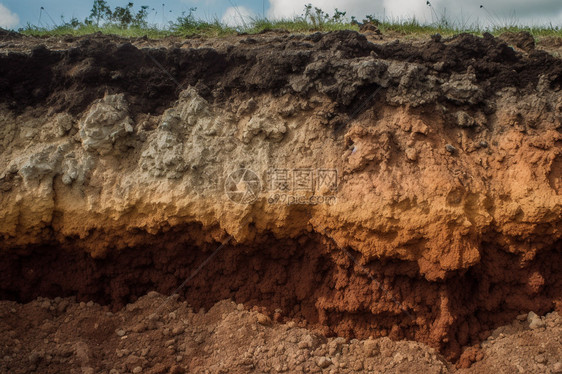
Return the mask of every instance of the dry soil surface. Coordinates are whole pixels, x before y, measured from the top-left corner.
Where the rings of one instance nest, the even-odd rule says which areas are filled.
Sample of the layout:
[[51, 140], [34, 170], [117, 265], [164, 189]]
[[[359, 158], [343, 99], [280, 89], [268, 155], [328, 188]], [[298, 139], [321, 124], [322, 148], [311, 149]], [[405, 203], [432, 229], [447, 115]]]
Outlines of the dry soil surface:
[[470, 362], [459, 362], [456, 368], [435, 350], [420, 343], [409, 341], [393, 341], [388, 338], [349, 340], [339, 337], [327, 338], [319, 332], [300, 327], [293, 322], [279, 323], [257, 310], [246, 310], [243, 305], [226, 300], [218, 303], [207, 311], [194, 311], [184, 302], [179, 302], [176, 297], [166, 297], [153, 291], [114, 314], [107, 308], [91, 302], [78, 304], [73, 298], [38, 299], [26, 304], [5, 301], [0, 303], [0, 373], [81, 373], [85, 374], [152, 373], [277, 373], [285, 372], [338, 373], [562, 373], [562, 318], [555, 312], [541, 318], [533, 314], [519, 316], [512, 324], [498, 329], [480, 346], [473, 347], [469, 358], [475, 362], [470, 369], [461, 369]]

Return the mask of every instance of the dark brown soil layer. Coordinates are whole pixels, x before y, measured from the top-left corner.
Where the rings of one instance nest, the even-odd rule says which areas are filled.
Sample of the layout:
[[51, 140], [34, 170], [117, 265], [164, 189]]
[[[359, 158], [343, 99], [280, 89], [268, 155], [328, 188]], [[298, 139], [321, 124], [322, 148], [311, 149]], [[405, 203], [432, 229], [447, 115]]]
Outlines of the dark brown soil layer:
[[[416, 264], [403, 262], [372, 262], [365, 267], [353, 263], [346, 251], [338, 249], [317, 235], [279, 242], [273, 238], [260, 238], [253, 247], [228, 244], [179, 292], [194, 308], [209, 308], [219, 301], [228, 298], [245, 305], [262, 307], [264, 312], [279, 320], [303, 320], [324, 330], [325, 334], [359, 338], [388, 336], [394, 339], [406, 338], [424, 342], [441, 350], [449, 360], [458, 360], [464, 347], [476, 344], [487, 337], [492, 329], [512, 321], [517, 315], [531, 310], [540, 314], [561, 308], [562, 292], [562, 254], [559, 243], [549, 251], [545, 250], [532, 261], [526, 261], [491, 246], [487, 247], [480, 264], [461, 274], [451, 274], [444, 282], [429, 282], [419, 275]], [[40, 296], [53, 298], [75, 295], [82, 301], [93, 300], [117, 310], [152, 290], [167, 294], [172, 293], [220, 244], [194, 245], [193, 234], [197, 229], [191, 228], [147, 238], [146, 245], [119, 252], [111, 252], [105, 259], [93, 259], [87, 254], [72, 249], [72, 242], [61, 246], [37, 246], [19, 254], [7, 253], [0, 254], [0, 298], [28, 302]], [[282, 312], [275, 317], [276, 309]]]
[[[545, 75], [551, 88], [559, 88], [562, 83], [562, 61], [542, 50], [534, 50], [526, 55], [516, 52], [502, 40], [487, 33], [483, 38], [465, 34], [446, 39], [437, 36], [430, 40], [418, 43], [402, 43], [397, 40], [391, 43], [375, 44], [368, 42], [365, 36], [352, 30], [308, 35], [291, 35], [287, 34], [237, 38], [234, 43], [200, 42], [196, 48], [187, 48], [189, 42], [173, 44], [167, 48], [149, 48], [137, 47], [128, 40], [102, 35], [65, 39], [66, 46], [64, 50], [49, 49], [34, 40], [30, 44], [36, 45], [28, 52], [10, 52], [0, 55], [0, 102], [8, 102], [12, 110], [22, 110], [29, 106], [49, 107], [52, 112], [67, 111], [74, 114], [81, 112], [93, 101], [107, 93], [125, 93], [130, 100], [133, 112], [159, 113], [178, 97], [179, 91], [189, 85], [194, 86], [203, 97], [212, 102], [223, 102], [233, 95], [258, 95], [264, 92], [273, 92], [279, 95], [289, 93], [307, 96], [313, 89], [326, 94], [337, 104], [339, 111], [357, 114], [354, 104], [362, 101], [377, 88], [378, 83], [358, 78], [349, 72], [349, 63], [358, 58], [367, 57], [416, 63], [428, 70], [418, 72], [421, 85], [428, 77], [447, 79], [453, 73], [465, 73], [470, 66], [486, 96], [454, 103], [458, 105], [468, 104], [483, 105], [485, 99], [503, 88], [535, 89], [541, 75]], [[436, 102], [447, 102], [445, 98], [433, 95], [430, 84], [424, 105]], [[298, 89], [290, 83], [291, 77], [301, 75], [312, 85], [300, 84]], [[150, 47], [152, 42], [142, 40], [135, 43]], [[8, 42], [4, 51], [11, 50]]]

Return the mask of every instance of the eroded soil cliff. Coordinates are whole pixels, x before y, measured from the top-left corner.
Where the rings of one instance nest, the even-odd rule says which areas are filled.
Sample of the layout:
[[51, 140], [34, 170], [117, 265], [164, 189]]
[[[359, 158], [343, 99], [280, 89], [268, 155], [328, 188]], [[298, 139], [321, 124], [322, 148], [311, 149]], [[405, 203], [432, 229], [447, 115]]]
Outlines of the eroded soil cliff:
[[511, 47], [499, 38], [467, 35], [412, 41], [371, 41], [356, 32], [346, 31], [323, 34], [301, 35], [273, 33], [216, 40], [125, 40], [99, 35], [65, 40], [24, 38], [12, 34], [3, 36], [0, 70], [0, 297], [26, 302], [40, 296], [77, 296], [82, 300], [94, 300], [117, 309], [149, 291], [172, 292], [200, 266], [201, 270], [178, 292], [194, 307], [208, 307], [225, 298], [280, 314], [280, 320], [303, 320], [337, 336], [409, 338], [428, 343], [455, 361], [467, 347], [486, 339], [491, 330], [530, 310], [541, 314], [562, 308], [562, 95], [562, 60], [542, 49]]

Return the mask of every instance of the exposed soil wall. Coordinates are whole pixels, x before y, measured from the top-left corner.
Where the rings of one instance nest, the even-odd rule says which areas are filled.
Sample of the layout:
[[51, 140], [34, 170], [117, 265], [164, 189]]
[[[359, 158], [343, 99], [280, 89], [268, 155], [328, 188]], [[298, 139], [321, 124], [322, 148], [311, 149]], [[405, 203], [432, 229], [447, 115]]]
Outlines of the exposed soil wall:
[[458, 359], [463, 348], [485, 338], [490, 330], [529, 310], [542, 313], [562, 308], [562, 189], [561, 59], [539, 50], [516, 50], [490, 35], [480, 38], [468, 35], [423, 41], [372, 43], [360, 34], [348, 31], [304, 36], [275, 34], [215, 40], [127, 41], [99, 36], [59, 41], [9, 37], [0, 59], [0, 297], [28, 302], [37, 296], [79, 296], [118, 308], [151, 290], [172, 292], [225, 239], [228, 243], [181, 292], [194, 307], [208, 307], [225, 298], [282, 312], [277, 318], [304, 319], [331, 334], [362, 337], [375, 336], [416, 339], [440, 349], [450, 359]]
[[211, 245], [195, 246], [186, 234], [194, 228], [178, 228], [175, 232], [159, 235], [146, 241], [142, 246], [111, 253], [104, 259], [94, 259], [86, 253], [54, 245], [29, 247], [25, 253], [2, 255], [0, 270], [0, 298], [28, 302], [40, 296], [55, 297], [76, 295], [82, 302], [92, 300], [117, 310], [153, 289], [168, 295], [176, 291], [196, 309], [212, 307], [218, 300], [231, 299], [248, 307], [258, 306], [273, 319], [279, 321], [298, 320], [323, 329], [328, 336], [338, 335], [350, 338], [387, 337], [420, 341], [441, 350], [448, 359], [458, 360], [464, 346], [472, 346], [487, 338], [494, 328], [509, 323], [527, 309], [543, 314], [558, 306], [562, 295], [562, 253], [556, 249], [543, 252], [531, 261], [523, 261], [520, 256], [508, 254], [488, 243], [483, 260], [467, 271], [439, 282], [430, 282], [422, 277], [414, 263], [402, 261], [374, 261], [365, 266], [355, 263], [348, 255], [328, 240], [312, 235], [286, 241], [270, 237], [255, 240], [252, 245], [237, 246], [227, 245], [182, 289], [176, 290], [208, 257], [215, 248]]

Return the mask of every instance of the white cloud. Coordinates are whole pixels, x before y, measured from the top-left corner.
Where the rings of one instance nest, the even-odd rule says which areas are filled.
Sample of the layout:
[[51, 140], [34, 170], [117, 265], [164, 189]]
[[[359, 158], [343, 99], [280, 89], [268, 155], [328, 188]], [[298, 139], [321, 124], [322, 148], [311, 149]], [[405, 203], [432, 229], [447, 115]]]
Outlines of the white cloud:
[[[426, 0], [311, 0], [307, 1], [297, 0], [269, 0], [270, 6], [268, 17], [273, 18], [289, 18], [303, 14], [304, 4], [309, 3], [332, 15], [335, 7], [342, 11], [346, 11], [348, 17], [355, 16], [360, 20], [367, 15], [373, 15], [377, 18], [390, 20], [407, 19], [414, 17], [421, 22], [432, 22], [444, 16], [454, 24], [468, 26], [475, 24], [482, 26], [503, 26], [507, 24], [514, 23], [521, 25], [536, 24], [548, 25], [550, 22], [554, 25], [562, 23], [562, 1], [558, 0], [507, 0], [474, 0], [470, 1], [450, 0], [430, 0], [431, 7], [426, 4]], [[481, 4], [485, 8], [480, 8]]]
[[414, 17], [421, 22], [431, 21], [431, 10], [425, 0], [384, 0], [383, 3], [384, 9], [381, 18], [398, 19], [409, 19]]
[[297, 15], [302, 15], [304, 11], [304, 5], [309, 3], [316, 7], [320, 8], [326, 12], [333, 14], [335, 7], [342, 11], [346, 11], [348, 16], [354, 15], [359, 16], [363, 16], [366, 14], [373, 14], [383, 10], [383, 6], [375, 3], [371, 0], [311, 0], [307, 1], [297, 0], [270, 0], [270, 6], [268, 14], [270, 18], [291, 18]]
[[485, 26], [543, 25], [548, 25], [551, 21], [554, 25], [561, 22], [562, 4], [559, 0], [534, 0], [531, 2], [527, 0], [479, 0], [472, 3], [464, 2], [459, 4], [456, 0], [431, 0], [432, 8], [438, 16], [444, 14], [455, 23], [478, 24]]
[[304, 2], [301, 0], [270, 0], [269, 16], [272, 18], [290, 18], [298, 15], [302, 15], [304, 11], [304, 3], [309, 3], [332, 15], [336, 7], [339, 11], [345, 11], [348, 17], [355, 16], [361, 20], [367, 15], [373, 15], [380, 19], [385, 18], [403, 18], [415, 16], [419, 19], [423, 15], [429, 15], [430, 10], [427, 6], [425, 0], [384, 0], [376, 2], [372, 0], [312, 0]]
[[18, 25], [19, 23], [19, 16], [16, 14], [10, 11], [7, 7], [0, 3], [0, 27], [8, 29], [12, 28]]
[[242, 6], [235, 7], [231, 7], [227, 8], [224, 14], [221, 19], [221, 22], [229, 26], [235, 27], [248, 25], [255, 16], [255, 15], [251, 10], [247, 8]]

